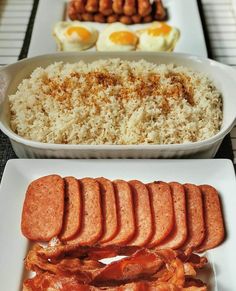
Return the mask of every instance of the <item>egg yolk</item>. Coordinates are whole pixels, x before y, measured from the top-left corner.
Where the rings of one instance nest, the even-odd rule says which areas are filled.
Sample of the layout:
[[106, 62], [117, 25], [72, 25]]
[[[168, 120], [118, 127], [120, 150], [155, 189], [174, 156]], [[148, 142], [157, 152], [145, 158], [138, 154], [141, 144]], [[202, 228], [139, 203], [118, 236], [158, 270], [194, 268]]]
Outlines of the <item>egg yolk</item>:
[[131, 32], [125, 31], [119, 31], [111, 33], [109, 37], [112, 42], [119, 45], [136, 45], [137, 41], [137, 36]]
[[75, 34], [82, 40], [84, 41], [88, 41], [90, 39], [91, 35], [90, 30], [89, 32], [86, 28], [78, 26], [74, 26], [76, 27], [69, 27], [66, 31], [66, 35], [68, 35], [70, 37]]
[[156, 27], [152, 27], [148, 29], [147, 30], [148, 34], [152, 36], [161, 36], [159, 35], [165, 36], [169, 34], [172, 29], [170, 26], [164, 23], [163, 22], [160, 26]]

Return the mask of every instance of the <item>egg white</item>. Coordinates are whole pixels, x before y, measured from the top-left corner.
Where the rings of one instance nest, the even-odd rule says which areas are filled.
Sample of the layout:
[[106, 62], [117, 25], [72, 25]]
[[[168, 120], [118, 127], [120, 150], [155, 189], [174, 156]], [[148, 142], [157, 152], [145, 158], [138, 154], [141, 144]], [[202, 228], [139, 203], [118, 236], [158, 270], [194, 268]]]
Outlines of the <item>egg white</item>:
[[[98, 32], [92, 27], [86, 24], [86, 25], [78, 21], [69, 22], [63, 21], [61, 22], [56, 23], [53, 29], [53, 34], [55, 38], [58, 45], [59, 50], [64, 51], [80, 51], [85, 50], [95, 45], [98, 36]], [[90, 37], [86, 40], [80, 38], [78, 34], [74, 33], [73, 32], [70, 36], [65, 32], [71, 27], [80, 27], [85, 29], [90, 33]]]
[[124, 45], [115, 43], [109, 38], [112, 33], [121, 31], [123, 32], [125, 31], [130, 32], [136, 36], [137, 38], [137, 36], [134, 32], [127, 28], [127, 26], [121, 23], [120, 23], [116, 22], [118, 23], [113, 23], [107, 26], [99, 35], [96, 45], [98, 51], [131, 51], [136, 49], [136, 45], [138, 44], [133, 45], [133, 44]]

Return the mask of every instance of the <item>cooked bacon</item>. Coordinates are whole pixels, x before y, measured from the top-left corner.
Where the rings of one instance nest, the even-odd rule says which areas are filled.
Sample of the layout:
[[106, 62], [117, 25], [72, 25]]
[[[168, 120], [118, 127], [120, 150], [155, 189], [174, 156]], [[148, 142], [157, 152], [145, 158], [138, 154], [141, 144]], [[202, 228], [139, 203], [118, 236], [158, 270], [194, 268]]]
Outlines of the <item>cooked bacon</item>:
[[78, 281], [82, 283], [89, 283], [93, 277], [93, 273], [100, 268], [104, 267], [104, 264], [98, 261], [92, 260], [81, 260], [77, 258], [70, 258], [64, 259], [57, 261], [52, 261], [46, 260], [41, 257], [37, 254], [37, 249], [32, 248], [34, 249], [30, 250], [25, 260], [25, 266], [27, 270], [38, 272], [48, 272], [61, 275], [67, 276], [76, 275]]
[[76, 276], [69, 277], [65, 277], [48, 273], [41, 273], [43, 274], [38, 274], [33, 278], [25, 281], [23, 291], [69, 291], [67, 290], [74, 291], [109, 291], [143, 291], [179, 291], [183, 290], [183, 289], [171, 283], [162, 282], [154, 281], [142, 281], [129, 283], [122, 285], [110, 287], [98, 287], [87, 285], [82, 284], [78, 282]]
[[100, 260], [106, 258], [113, 257], [119, 255], [126, 255], [124, 256], [130, 255], [134, 253], [141, 248], [133, 246], [121, 246], [113, 245], [101, 247], [97, 246], [97, 247], [82, 246], [76, 245], [70, 245], [58, 244], [60, 245], [51, 246], [44, 248], [38, 245], [37, 251], [38, 255], [46, 259], [59, 259], [65, 257], [89, 258], [96, 260]]
[[134, 255], [125, 258], [118, 261], [112, 262], [102, 269], [98, 270], [97, 274], [93, 279], [92, 283], [96, 285], [97, 283], [106, 282], [126, 282], [132, 280], [136, 280], [146, 276], [149, 276], [154, 274], [163, 266], [164, 262], [159, 256], [152, 252], [145, 249], [141, 249], [143, 250], [137, 251]]

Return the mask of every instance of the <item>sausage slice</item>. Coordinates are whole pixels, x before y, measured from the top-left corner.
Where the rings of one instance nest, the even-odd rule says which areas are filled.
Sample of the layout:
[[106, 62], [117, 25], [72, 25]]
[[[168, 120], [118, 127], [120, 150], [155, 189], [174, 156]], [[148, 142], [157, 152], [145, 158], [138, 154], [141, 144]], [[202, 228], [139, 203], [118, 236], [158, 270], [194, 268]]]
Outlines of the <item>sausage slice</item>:
[[156, 247], [160, 243], [168, 236], [172, 229], [174, 224], [174, 214], [173, 205], [170, 186], [166, 183], [162, 182], [154, 182], [146, 185], [149, 190], [152, 210], [153, 216], [154, 234], [151, 240], [148, 245], [148, 247]]
[[64, 178], [65, 184], [65, 197], [64, 216], [63, 227], [59, 237], [62, 241], [66, 241], [72, 238], [79, 230], [81, 226], [81, 221], [82, 217], [81, 213], [82, 209], [81, 192], [78, 181], [76, 178], [72, 177], [66, 177]]
[[170, 185], [172, 192], [172, 196], [174, 205], [174, 209], [175, 223], [172, 231], [166, 239], [159, 245], [157, 247], [161, 249], [169, 248], [176, 249], [180, 248], [186, 240], [187, 238], [187, 233], [186, 212], [186, 204], [184, 186], [176, 182], [173, 182], [168, 184]]
[[183, 249], [191, 248], [195, 249], [201, 244], [204, 239], [205, 235], [205, 225], [204, 221], [203, 204], [202, 195], [200, 190], [196, 185], [190, 184], [184, 184], [184, 188], [186, 192], [187, 217], [188, 233], [188, 237], [183, 247]]
[[116, 195], [117, 207], [118, 221], [119, 229], [117, 234], [114, 238], [114, 239], [108, 242], [107, 244], [112, 245], [123, 245], [125, 244], [132, 239], [135, 234], [136, 229], [135, 222], [133, 204], [132, 193], [129, 185], [126, 181], [120, 180], [114, 180], [113, 183]]
[[135, 236], [131, 242], [129, 242], [129, 245], [138, 246], [143, 247], [141, 246], [145, 246], [148, 243], [151, 238], [153, 234], [153, 228], [152, 223], [153, 225], [152, 217], [150, 201], [148, 190], [146, 186], [141, 182], [136, 180], [131, 180], [133, 181], [129, 181], [133, 195], [134, 207], [135, 212], [136, 228], [136, 232]]
[[71, 240], [66, 243], [70, 244], [87, 245], [92, 245], [96, 243], [100, 238], [102, 234], [103, 228], [101, 202], [99, 184], [95, 179], [89, 178], [84, 178], [79, 181], [81, 186], [82, 194], [83, 207], [82, 214], [82, 224], [81, 229], [77, 235]]
[[63, 221], [64, 203], [64, 181], [60, 176], [56, 175], [50, 175], [48, 176], [42, 177], [32, 182], [29, 186], [27, 190], [23, 207], [21, 226], [21, 229], [24, 236], [31, 240], [38, 241], [48, 241], [59, 234], [61, 230]]
[[116, 205], [116, 200], [115, 193], [112, 182], [109, 180], [102, 177], [96, 179], [98, 183], [99, 183], [101, 196], [103, 213], [103, 234], [99, 242], [101, 244], [105, 243], [112, 239], [116, 234], [118, 230], [117, 212]]
[[219, 196], [217, 191], [214, 187], [207, 185], [201, 185], [200, 188], [202, 192], [203, 198], [204, 214], [205, 218], [206, 230], [206, 235], [204, 240], [202, 244], [198, 247], [197, 251], [202, 252], [215, 247], [220, 244], [223, 240], [225, 235], [223, 218]]

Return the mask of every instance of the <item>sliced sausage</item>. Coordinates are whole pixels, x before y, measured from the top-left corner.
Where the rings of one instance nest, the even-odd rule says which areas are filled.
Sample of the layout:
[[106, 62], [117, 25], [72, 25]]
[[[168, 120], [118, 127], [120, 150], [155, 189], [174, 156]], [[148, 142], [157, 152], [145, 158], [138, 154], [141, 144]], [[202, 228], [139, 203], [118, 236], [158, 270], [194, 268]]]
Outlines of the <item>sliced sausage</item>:
[[184, 186], [186, 194], [187, 216], [188, 237], [183, 247], [183, 249], [191, 248], [195, 249], [201, 244], [204, 239], [205, 235], [205, 225], [204, 221], [203, 204], [202, 195], [200, 190], [196, 185], [190, 184], [184, 184]]
[[225, 235], [223, 218], [219, 196], [216, 189], [214, 187], [207, 185], [201, 185], [200, 188], [202, 192], [203, 198], [204, 215], [205, 219], [206, 229], [206, 234], [205, 238], [203, 242], [197, 249], [198, 252], [202, 252], [215, 247], [220, 244], [223, 240]]
[[176, 182], [169, 183], [170, 186], [172, 191], [172, 195], [174, 206], [174, 213], [175, 221], [174, 226], [172, 231], [166, 239], [159, 245], [157, 247], [161, 249], [169, 248], [176, 249], [180, 248], [183, 245], [187, 238], [187, 233], [186, 212], [186, 204], [184, 187], [180, 184]]
[[149, 242], [153, 233], [153, 229], [152, 224], [153, 224], [152, 217], [150, 201], [148, 190], [146, 186], [141, 182], [136, 180], [131, 180], [133, 181], [129, 181], [133, 195], [134, 209], [135, 213], [136, 227], [136, 232], [135, 236], [132, 241], [128, 243], [129, 245], [138, 246], [142, 247], [143, 246]]
[[118, 230], [118, 224], [117, 215], [116, 202], [115, 193], [112, 182], [109, 180], [101, 177], [96, 179], [98, 182], [100, 186], [100, 190], [102, 202], [103, 216], [103, 234], [99, 242], [101, 244], [105, 243], [112, 239], [116, 234]]
[[87, 245], [92, 245], [96, 243], [100, 238], [102, 234], [103, 229], [102, 214], [101, 204], [100, 191], [98, 182], [94, 179], [90, 178], [84, 178], [79, 181], [81, 186], [81, 190], [83, 204], [82, 217], [82, 224], [81, 229], [77, 235], [71, 240], [66, 243], [70, 244]]
[[148, 245], [148, 247], [155, 247], [159, 244], [168, 236], [172, 229], [174, 224], [174, 214], [173, 205], [170, 186], [166, 183], [162, 182], [154, 182], [147, 185], [149, 190], [152, 210], [153, 216], [154, 234], [151, 240]]
[[65, 201], [64, 212], [63, 227], [59, 237], [62, 241], [66, 241], [72, 238], [79, 230], [81, 226], [82, 215], [81, 214], [82, 209], [81, 192], [78, 181], [76, 178], [72, 177], [66, 177], [64, 178], [65, 184]]
[[128, 241], [132, 239], [135, 234], [136, 229], [135, 224], [134, 212], [133, 205], [132, 193], [129, 185], [126, 181], [120, 180], [114, 180], [113, 183], [116, 195], [118, 220], [119, 229], [117, 234], [114, 238], [114, 239], [108, 242], [107, 244], [112, 245], [123, 245], [127, 243]]
[[64, 181], [60, 176], [56, 175], [50, 175], [48, 176], [42, 177], [32, 182], [29, 186], [27, 190], [23, 207], [21, 226], [21, 229], [24, 236], [31, 240], [38, 241], [48, 241], [59, 234], [61, 230], [63, 221], [64, 203]]

